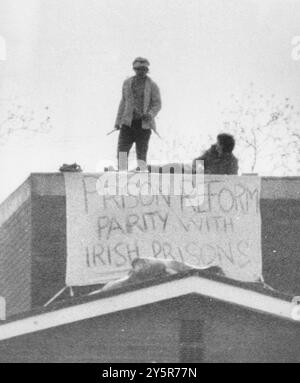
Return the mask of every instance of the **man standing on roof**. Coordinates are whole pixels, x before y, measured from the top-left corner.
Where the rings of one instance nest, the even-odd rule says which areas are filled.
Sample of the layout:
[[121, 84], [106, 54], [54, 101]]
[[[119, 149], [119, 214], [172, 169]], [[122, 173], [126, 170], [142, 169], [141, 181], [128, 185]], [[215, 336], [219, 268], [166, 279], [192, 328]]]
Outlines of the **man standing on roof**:
[[159, 88], [151, 78], [147, 76], [150, 64], [148, 60], [139, 56], [133, 62], [133, 69], [136, 75], [124, 81], [122, 92], [122, 98], [119, 107], [115, 127], [116, 130], [120, 130], [118, 142], [118, 156], [119, 170], [127, 170], [127, 161], [130, 150], [135, 142], [138, 167], [139, 170], [146, 170], [148, 146], [152, 130], [156, 130], [155, 118], [161, 108], [161, 100]]

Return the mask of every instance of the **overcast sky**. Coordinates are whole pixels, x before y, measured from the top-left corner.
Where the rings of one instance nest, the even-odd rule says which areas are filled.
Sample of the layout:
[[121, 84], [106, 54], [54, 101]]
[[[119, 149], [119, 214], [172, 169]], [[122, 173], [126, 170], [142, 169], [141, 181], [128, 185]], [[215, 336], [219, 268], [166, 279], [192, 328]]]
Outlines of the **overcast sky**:
[[[135, 56], [146, 56], [151, 63], [150, 76], [157, 82], [161, 89], [163, 108], [157, 121], [158, 129], [166, 140], [181, 137], [183, 142], [198, 135], [215, 134], [222, 129], [220, 111], [228, 102], [230, 93], [242, 94], [252, 81], [265, 95], [274, 93], [279, 97], [290, 97], [296, 106], [300, 107], [300, 61], [292, 61], [291, 54], [293, 36], [300, 35], [300, 0], [58, 0], [0, 0], [0, 36], [5, 37], [7, 48], [7, 61], [0, 61], [0, 98], [6, 102], [16, 100], [23, 105], [38, 111], [49, 105], [53, 128], [50, 134], [27, 138], [18, 135], [9, 139], [0, 149], [0, 169], [2, 176], [0, 201], [22, 182], [32, 172], [55, 172], [61, 164], [77, 161], [87, 171], [97, 171], [103, 159], [115, 159], [117, 135], [107, 137], [106, 133], [113, 128], [123, 80], [132, 74], [131, 65]], [[156, 136], [151, 140], [150, 160], [153, 149], [162, 144]], [[187, 161], [198, 153], [187, 153]]]

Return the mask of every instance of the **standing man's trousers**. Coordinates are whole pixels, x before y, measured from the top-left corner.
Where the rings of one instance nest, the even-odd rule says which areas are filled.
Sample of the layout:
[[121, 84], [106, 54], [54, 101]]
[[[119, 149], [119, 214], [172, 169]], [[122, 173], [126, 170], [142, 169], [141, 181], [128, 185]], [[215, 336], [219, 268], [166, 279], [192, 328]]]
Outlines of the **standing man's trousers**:
[[[146, 168], [147, 156], [149, 142], [151, 134], [152, 133], [150, 129], [142, 129], [142, 120], [133, 120], [131, 127], [123, 125], [120, 130], [118, 142], [118, 154], [119, 170], [127, 170], [127, 161], [130, 150], [135, 142], [136, 147], [136, 151], [138, 167], [143, 170]], [[121, 158], [120, 153], [123, 153]]]

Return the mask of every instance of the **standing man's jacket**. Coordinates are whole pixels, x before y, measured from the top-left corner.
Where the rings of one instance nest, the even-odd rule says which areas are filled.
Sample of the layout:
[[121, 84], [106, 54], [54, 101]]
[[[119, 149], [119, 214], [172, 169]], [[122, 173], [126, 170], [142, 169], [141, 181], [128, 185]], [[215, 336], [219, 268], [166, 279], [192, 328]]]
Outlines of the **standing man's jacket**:
[[[161, 101], [160, 92], [158, 87], [154, 81], [153, 82], [148, 76], [145, 83], [144, 98], [144, 114], [149, 114], [152, 118], [148, 121], [142, 121], [142, 129], [151, 129], [156, 130], [155, 118], [161, 108]], [[115, 125], [121, 127], [122, 125], [126, 125], [130, 127], [133, 119], [134, 103], [132, 88], [133, 77], [125, 80], [123, 85], [122, 94], [122, 98], [119, 107], [116, 121]]]

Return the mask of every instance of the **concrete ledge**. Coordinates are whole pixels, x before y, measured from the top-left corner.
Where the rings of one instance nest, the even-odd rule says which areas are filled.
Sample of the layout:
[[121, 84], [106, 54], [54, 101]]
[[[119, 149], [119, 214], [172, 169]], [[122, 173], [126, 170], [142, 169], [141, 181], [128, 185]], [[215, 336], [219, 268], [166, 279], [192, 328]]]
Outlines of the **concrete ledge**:
[[[61, 173], [32, 173], [28, 179], [0, 205], [0, 226], [11, 217], [12, 214], [17, 211], [20, 206], [29, 198], [30, 198], [32, 193], [41, 196], [66, 196], [65, 189], [64, 175]], [[263, 177], [262, 180], [261, 195], [261, 199], [274, 200], [272, 199], [289, 200], [300, 200], [300, 177]], [[104, 173], [84, 173], [99, 177]], [[226, 176], [229, 177], [237, 177], [235, 176]]]
[[262, 177], [261, 199], [293, 199], [297, 200], [300, 199], [300, 177]]
[[[300, 199], [300, 177], [262, 177], [261, 199]], [[31, 173], [32, 185], [32, 192], [33, 192], [42, 196], [49, 195], [65, 195], [65, 187], [63, 173]], [[99, 177], [104, 173], [84, 173]], [[228, 177], [239, 177], [237, 176], [225, 176]]]

